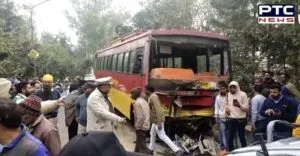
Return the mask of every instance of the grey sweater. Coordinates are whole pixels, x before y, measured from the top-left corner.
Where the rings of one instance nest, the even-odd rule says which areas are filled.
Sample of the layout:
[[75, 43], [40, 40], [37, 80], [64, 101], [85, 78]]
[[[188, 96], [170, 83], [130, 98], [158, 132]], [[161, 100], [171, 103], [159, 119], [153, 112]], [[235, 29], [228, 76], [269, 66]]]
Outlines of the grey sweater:
[[264, 117], [260, 115], [260, 111], [266, 98], [262, 95], [258, 94], [259, 95], [255, 95], [251, 100], [251, 119], [252, 123], [256, 123], [254, 122], [264, 119]]

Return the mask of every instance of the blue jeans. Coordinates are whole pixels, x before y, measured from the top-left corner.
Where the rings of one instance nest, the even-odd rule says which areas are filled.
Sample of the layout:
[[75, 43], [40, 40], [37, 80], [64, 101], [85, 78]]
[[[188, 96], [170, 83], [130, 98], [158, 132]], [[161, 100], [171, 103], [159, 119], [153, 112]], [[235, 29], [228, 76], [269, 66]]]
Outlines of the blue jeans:
[[226, 119], [218, 119], [219, 127], [220, 128], [219, 133], [220, 147], [223, 151], [223, 149], [228, 149], [227, 138], [227, 134], [226, 123]]

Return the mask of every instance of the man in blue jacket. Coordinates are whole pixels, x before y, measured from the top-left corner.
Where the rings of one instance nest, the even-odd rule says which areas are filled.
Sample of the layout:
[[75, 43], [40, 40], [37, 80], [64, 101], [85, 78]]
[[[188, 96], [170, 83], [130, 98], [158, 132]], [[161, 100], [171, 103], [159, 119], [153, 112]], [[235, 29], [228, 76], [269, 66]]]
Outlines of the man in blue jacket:
[[83, 87], [84, 93], [80, 95], [75, 103], [76, 107], [75, 109], [76, 119], [78, 123], [78, 134], [81, 134], [86, 132], [87, 118], [87, 100], [90, 94], [93, 92], [96, 87], [96, 85], [90, 82], [87, 82]]
[[[260, 113], [264, 118], [265, 116], [264, 124], [264, 128], [266, 131], [267, 126], [270, 121], [277, 120], [284, 120], [289, 122], [293, 122], [296, 120], [298, 104], [290, 100], [286, 97], [280, 94], [281, 89], [281, 85], [278, 83], [273, 83], [270, 87], [270, 95], [265, 101], [260, 111]], [[277, 140], [282, 138], [286, 138], [291, 136], [291, 129], [283, 125], [279, 124], [275, 126], [275, 138], [273, 139]]]
[[14, 103], [7, 99], [1, 99], [0, 102], [0, 145], [4, 148], [0, 149], [0, 155], [3, 156], [46, 156], [50, 155], [47, 149], [39, 140], [34, 137], [28, 132], [26, 131], [25, 127], [21, 125], [21, 115], [18, 110], [19, 105], [14, 104]]

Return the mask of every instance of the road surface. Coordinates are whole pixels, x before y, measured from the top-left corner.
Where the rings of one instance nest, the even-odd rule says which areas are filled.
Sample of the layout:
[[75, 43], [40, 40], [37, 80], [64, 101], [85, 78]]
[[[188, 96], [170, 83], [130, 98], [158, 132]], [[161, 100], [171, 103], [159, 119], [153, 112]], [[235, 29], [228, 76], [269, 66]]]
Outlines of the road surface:
[[[135, 137], [135, 131], [133, 127], [130, 123], [125, 124], [127, 125], [123, 125], [116, 128], [116, 134], [119, 140], [124, 147], [127, 151], [134, 151], [136, 135]], [[58, 127], [61, 139], [62, 145], [63, 147], [68, 141], [68, 131], [66, 126], [65, 125], [64, 107], [60, 107], [59, 109], [58, 118]], [[171, 151], [162, 145], [158, 145], [156, 150], [156, 154], [154, 154], [158, 156], [162, 155], [166, 155]]]

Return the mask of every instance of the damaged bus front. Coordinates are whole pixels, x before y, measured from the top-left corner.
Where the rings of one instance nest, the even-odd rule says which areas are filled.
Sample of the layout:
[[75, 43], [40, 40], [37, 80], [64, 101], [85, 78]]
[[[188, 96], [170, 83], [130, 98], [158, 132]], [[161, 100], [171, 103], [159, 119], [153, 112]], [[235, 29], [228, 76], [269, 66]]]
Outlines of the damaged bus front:
[[198, 142], [199, 137], [201, 143], [201, 136], [206, 136], [212, 132], [212, 127], [214, 120], [212, 108], [213, 108], [213, 100], [218, 91], [217, 85], [218, 81], [229, 81], [231, 70], [231, 64], [229, 46], [229, 41], [221, 36], [216, 37], [195, 34], [185, 35], [157, 35], [153, 34], [151, 37], [151, 42], [149, 66], [150, 71], [148, 84], [154, 86], [162, 102], [165, 114], [167, 119], [166, 126], [166, 130], [169, 136], [176, 139], [188, 151], [201, 146]]

